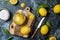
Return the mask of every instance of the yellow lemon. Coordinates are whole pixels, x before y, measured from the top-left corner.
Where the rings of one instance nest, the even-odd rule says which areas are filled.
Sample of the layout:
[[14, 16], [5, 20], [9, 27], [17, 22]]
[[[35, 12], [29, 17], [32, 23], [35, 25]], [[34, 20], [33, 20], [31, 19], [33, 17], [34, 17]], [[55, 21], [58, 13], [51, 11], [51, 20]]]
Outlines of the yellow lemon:
[[26, 35], [30, 33], [31, 32], [31, 28], [28, 26], [23, 26], [20, 30], [21, 34]]
[[26, 17], [18, 13], [16, 14], [15, 14], [13, 19], [16, 24], [20, 25], [24, 23], [26, 19]]
[[25, 3], [23, 1], [20, 5], [20, 7], [24, 8], [25, 7]]
[[55, 7], [53, 9], [54, 13], [60, 13], [60, 5], [58, 4], [59, 5], [55, 5]]
[[40, 7], [39, 12], [41, 16], [46, 16], [47, 14], [47, 10], [45, 8], [41, 8]]
[[35, 19], [34, 18], [34, 16], [32, 15], [28, 18], [31, 20]]
[[46, 35], [48, 33], [48, 29], [49, 30], [47, 25], [43, 25], [40, 30], [40, 31], [42, 35]]
[[28, 12], [28, 14], [30, 17], [33, 13], [32, 12]]
[[18, 3], [18, 0], [10, 0], [10, 2], [13, 6], [14, 5]]
[[56, 40], [56, 37], [52, 36], [48, 39], [51, 40]]

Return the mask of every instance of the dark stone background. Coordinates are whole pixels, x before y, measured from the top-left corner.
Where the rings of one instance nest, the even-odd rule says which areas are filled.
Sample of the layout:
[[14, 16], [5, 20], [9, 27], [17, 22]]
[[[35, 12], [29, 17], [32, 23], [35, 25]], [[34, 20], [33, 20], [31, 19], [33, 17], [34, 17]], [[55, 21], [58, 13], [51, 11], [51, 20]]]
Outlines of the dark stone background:
[[[7, 35], [2, 31], [2, 27], [4, 27], [9, 30], [9, 25], [11, 22], [13, 16], [15, 12], [19, 9], [23, 9], [25, 8], [20, 8], [20, 4], [21, 2], [25, 2], [27, 7], [28, 6], [29, 6], [33, 9], [31, 10], [36, 16], [36, 21], [34, 25], [34, 28], [32, 29], [36, 29], [37, 26], [42, 17], [41, 16], [39, 17], [37, 16], [37, 12], [36, 11], [39, 6], [38, 4], [48, 4], [50, 7], [48, 11], [48, 15], [49, 14], [44, 21], [43, 23], [44, 25], [47, 20], [51, 25], [52, 25], [49, 32], [46, 36], [42, 36], [39, 31], [38, 29], [38, 31], [34, 38], [33, 39], [29, 38], [26, 39], [21, 37], [13, 36], [15, 37], [11, 40], [47, 40], [48, 37], [52, 35], [55, 35], [55, 31], [58, 29], [60, 29], [60, 14], [57, 15], [53, 13], [52, 8], [53, 8], [55, 4], [59, 4], [60, 2], [59, 0], [19, 0], [19, 3], [18, 4], [14, 6], [10, 4], [10, 3], [6, 5], [2, 3], [6, 0], [0, 0], [0, 8], [7, 8], [10, 12], [11, 15], [10, 19], [6, 22], [0, 22], [0, 40], [7, 40], [9, 36], [12, 36], [8, 34]], [[59, 40], [59, 39], [58, 38], [58, 40]]]

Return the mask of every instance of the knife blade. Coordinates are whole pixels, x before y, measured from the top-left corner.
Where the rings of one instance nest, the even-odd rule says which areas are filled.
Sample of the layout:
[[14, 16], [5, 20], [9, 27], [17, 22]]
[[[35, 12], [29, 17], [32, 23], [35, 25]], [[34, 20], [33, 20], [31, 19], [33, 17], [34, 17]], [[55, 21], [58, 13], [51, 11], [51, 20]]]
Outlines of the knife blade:
[[31, 37], [32, 39], [34, 37], [37, 31], [41, 26], [45, 18], [44, 16], [39, 23], [36, 29]]

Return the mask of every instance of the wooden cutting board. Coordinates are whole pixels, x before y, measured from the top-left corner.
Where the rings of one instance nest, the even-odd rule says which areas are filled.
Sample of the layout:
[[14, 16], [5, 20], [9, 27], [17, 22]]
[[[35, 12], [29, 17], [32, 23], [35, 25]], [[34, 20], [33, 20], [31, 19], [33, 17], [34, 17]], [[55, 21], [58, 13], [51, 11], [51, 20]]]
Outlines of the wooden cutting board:
[[[30, 7], [27, 7], [23, 10], [19, 10], [14, 14], [18, 13], [21, 13], [23, 11], [28, 14], [24, 16], [26, 16], [26, 20], [23, 25], [18, 25], [15, 23], [14, 23], [13, 19], [9, 27], [10, 33], [13, 35], [15, 35], [27, 38], [31, 36], [32, 30], [31, 31], [28, 35], [24, 35], [20, 33], [20, 29], [24, 26], [26, 25], [32, 28], [30, 29], [33, 29], [33, 27], [35, 20], [35, 15], [31, 12], [30, 11]], [[33, 18], [33, 20], [30, 20], [29, 17], [32, 16]]]

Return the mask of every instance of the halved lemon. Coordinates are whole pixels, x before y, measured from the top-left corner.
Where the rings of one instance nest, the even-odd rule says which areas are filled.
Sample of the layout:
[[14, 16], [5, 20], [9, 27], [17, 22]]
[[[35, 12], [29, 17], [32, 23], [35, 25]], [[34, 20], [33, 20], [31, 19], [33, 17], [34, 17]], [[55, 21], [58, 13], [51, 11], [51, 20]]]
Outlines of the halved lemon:
[[18, 3], [18, 0], [10, 0], [10, 2], [13, 6], [14, 5]]

